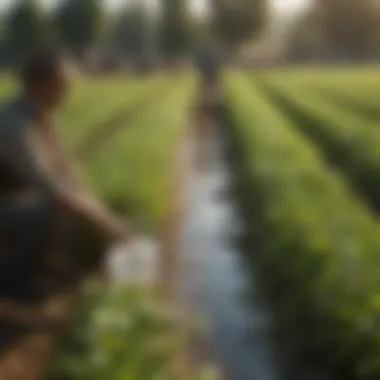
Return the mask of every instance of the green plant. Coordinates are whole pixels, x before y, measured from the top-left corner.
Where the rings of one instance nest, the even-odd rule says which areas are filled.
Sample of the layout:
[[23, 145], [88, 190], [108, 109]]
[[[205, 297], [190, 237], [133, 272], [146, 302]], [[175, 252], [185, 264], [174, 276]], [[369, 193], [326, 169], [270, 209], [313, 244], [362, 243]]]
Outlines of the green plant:
[[247, 229], [255, 248], [248, 258], [253, 265], [259, 265], [278, 318], [277, 322], [286, 342], [296, 346], [298, 358], [302, 358], [304, 366], [311, 365], [316, 358], [335, 375], [347, 379], [377, 379], [380, 374], [379, 359], [380, 353], [380, 313], [376, 301], [380, 292], [380, 280], [378, 274], [380, 259], [380, 231], [377, 221], [371, 213], [355, 195], [345, 181], [325, 163], [323, 155], [315, 145], [303, 137], [275, 106], [260, 93], [244, 75], [233, 74], [227, 79], [226, 107], [230, 127], [231, 141], [235, 148], [236, 177]]
[[72, 322], [73, 328], [68, 336], [63, 342], [61, 352], [54, 369], [55, 379], [92, 379], [159, 379], [172, 380], [168, 366], [171, 353], [170, 331], [173, 318], [157, 303], [152, 295], [145, 291], [136, 287], [126, 286], [106, 286], [102, 284], [90, 283], [84, 291], [83, 298]]

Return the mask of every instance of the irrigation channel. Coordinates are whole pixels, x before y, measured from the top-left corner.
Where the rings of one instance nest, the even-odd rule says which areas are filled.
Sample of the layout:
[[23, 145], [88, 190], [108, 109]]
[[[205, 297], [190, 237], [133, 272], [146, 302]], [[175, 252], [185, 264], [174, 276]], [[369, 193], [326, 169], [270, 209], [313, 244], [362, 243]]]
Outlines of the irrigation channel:
[[[217, 380], [281, 380], [275, 356], [275, 349], [271, 337], [272, 323], [273, 319], [262, 301], [260, 289], [251, 271], [246, 273], [244, 262], [244, 253], [239, 251], [236, 237], [241, 235], [241, 224], [234, 198], [229, 196], [232, 183], [231, 173], [224, 155], [226, 144], [224, 135], [219, 131], [200, 144], [199, 138], [189, 137], [185, 146], [185, 158], [188, 176], [187, 203], [185, 219], [181, 223], [181, 229], [177, 248], [179, 252], [179, 269], [176, 278], [179, 283], [175, 291], [175, 298], [185, 305], [186, 317], [199, 317], [206, 322], [205, 335], [191, 343], [190, 361], [196, 365], [215, 363], [222, 372]], [[120, 263], [117, 259], [113, 265], [121, 281], [127, 277], [132, 276], [128, 259], [122, 264], [126, 253], [120, 250]], [[201, 168], [195, 163], [199, 160], [200, 145], [204, 147], [207, 154]]]
[[[272, 317], [260, 300], [260, 290], [251, 275], [244, 270], [243, 255], [233, 242], [242, 228], [233, 198], [229, 196], [232, 180], [227, 162], [223, 155], [226, 150], [226, 141], [220, 130], [214, 137], [209, 139], [206, 147], [208, 154], [206, 166], [199, 170], [193, 170], [189, 192], [189, 209], [181, 237], [181, 270], [182, 294], [192, 312], [196, 312], [206, 320], [209, 341], [207, 345], [217, 363], [223, 366], [222, 370], [228, 380], [280, 380], [270, 333]], [[190, 141], [187, 148], [189, 158], [193, 163], [199, 153], [195, 141]], [[249, 302], [245, 299], [249, 293]]]

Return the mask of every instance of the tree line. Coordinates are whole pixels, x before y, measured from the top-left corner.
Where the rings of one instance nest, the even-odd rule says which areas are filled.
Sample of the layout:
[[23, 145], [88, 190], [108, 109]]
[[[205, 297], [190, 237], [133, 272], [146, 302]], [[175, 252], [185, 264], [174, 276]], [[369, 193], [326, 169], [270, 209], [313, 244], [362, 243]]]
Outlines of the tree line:
[[[271, 18], [268, 0], [208, 0], [210, 12], [206, 15], [197, 15], [189, 11], [191, 0], [159, 0], [159, 10], [150, 10], [144, 7], [144, 1], [138, 0], [113, 12], [106, 8], [103, 0], [60, 0], [56, 8], [48, 11], [41, 7], [39, 0], [15, 0], [14, 4], [1, 16], [0, 43], [0, 60], [12, 62], [25, 54], [36, 45], [51, 43], [61, 46], [74, 56], [80, 58], [93, 48], [111, 47], [114, 51], [132, 58], [140, 58], [152, 53], [158, 53], [164, 59], [178, 58], [194, 53], [198, 46], [206, 43], [217, 45], [229, 52], [233, 52], [242, 45], [255, 39], [266, 29]], [[344, 59], [354, 61], [363, 61], [380, 58], [380, 9], [378, 0], [313, 0], [309, 8], [292, 21], [284, 42], [288, 58], [295, 60], [314, 60]]]
[[131, 56], [140, 56], [148, 50], [158, 49], [162, 55], [170, 58], [186, 55], [204, 41], [216, 43], [227, 49], [234, 49], [246, 41], [255, 37], [264, 28], [266, 16], [266, 0], [210, 0], [210, 11], [208, 15], [196, 15], [190, 12], [190, 0], [161, 0], [159, 12], [150, 12], [140, 0], [113, 13], [106, 8], [103, 0], [61, 0], [56, 8], [48, 11], [40, 6], [39, 0], [19, 0], [2, 16], [1, 43], [1, 56], [11, 60], [17, 59], [36, 45], [47, 44], [58, 44], [76, 57], [80, 57], [92, 48], [107, 45]]
[[380, 9], [378, 0], [314, 0], [309, 8], [298, 17], [293, 24], [287, 39], [288, 54], [291, 58], [299, 60], [329, 60], [364, 61], [380, 59]]

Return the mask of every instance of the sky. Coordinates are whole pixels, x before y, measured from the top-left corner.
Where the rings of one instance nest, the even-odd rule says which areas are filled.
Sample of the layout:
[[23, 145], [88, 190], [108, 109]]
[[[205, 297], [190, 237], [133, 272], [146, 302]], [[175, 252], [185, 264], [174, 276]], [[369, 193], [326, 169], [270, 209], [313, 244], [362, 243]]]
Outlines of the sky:
[[[301, 9], [311, 1], [309, 0], [270, 0], [277, 11], [282, 14], [290, 14]], [[116, 7], [128, 1], [133, 1], [131, 0], [105, 0], [111, 8]], [[192, 0], [195, 10], [202, 10], [204, 7], [204, 2], [207, 0]], [[14, 0], [0, 0], [0, 9], [6, 9], [10, 4], [14, 3]], [[39, 0], [43, 3], [48, 4], [56, 3], [60, 0]]]
[[310, 4], [310, 0], [271, 0], [275, 9], [279, 11], [281, 13], [286, 13], [290, 14], [296, 11], [298, 11], [304, 8], [309, 4]]

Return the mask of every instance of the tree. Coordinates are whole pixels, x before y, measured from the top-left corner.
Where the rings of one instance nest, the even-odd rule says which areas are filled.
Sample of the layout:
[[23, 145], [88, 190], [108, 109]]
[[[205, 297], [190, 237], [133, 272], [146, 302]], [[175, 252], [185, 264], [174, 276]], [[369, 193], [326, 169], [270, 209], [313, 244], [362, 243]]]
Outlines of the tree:
[[147, 21], [147, 16], [144, 7], [139, 3], [135, 3], [134, 5], [125, 7], [117, 18], [113, 34], [113, 41], [119, 49], [128, 55], [134, 58], [141, 56], [143, 54], [144, 46], [145, 24]]
[[191, 44], [192, 34], [191, 21], [186, 0], [163, 0], [162, 5], [162, 13], [160, 25], [160, 43], [162, 52], [167, 56], [175, 58], [180, 56], [187, 52]]
[[57, 26], [62, 43], [71, 51], [79, 55], [83, 54], [87, 48], [100, 41], [105, 31], [105, 12], [102, 0], [65, 0], [58, 9], [55, 15], [55, 22]]
[[267, 4], [266, 0], [211, 0], [211, 20], [212, 28], [216, 38], [225, 46], [229, 48], [234, 48], [238, 47], [243, 43], [252, 38], [256, 37], [263, 29], [266, 23], [266, 10]]
[[356, 61], [371, 59], [379, 56], [380, 50], [380, 13], [378, 5], [372, 0], [315, 0], [310, 9], [294, 22], [291, 33], [288, 40], [288, 45], [294, 54], [297, 50], [298, 59], [300, 54], [312, 59], [316, 58], [331, 57], [329, 58], [342, 57]]
[[371, 41], [372, 41], [371, 52], [371, 58], [380, 59], [380, 10], [378, 7], [372, 16], [374, 20], [375, 26], [373, 31], [373, 35]]
[[325, 34], [321, 26], [320, 19], [314, 9], [308, 9], [291, 22], [289, 30], [286, 37], [286, 49], [289, 59], [300, 61], [320, 60], [326, 57], [328, 53], [328, 46]]
[[7, 51], [12, 58], [19, 58], [26, 54], [37, 45], [40, 45], [51, 41], [54, 34], [48, 19], [46, 15], [34, 0], [20, 0], [9, 12], [6, 22], [6, 39]]
[[338, 52], [355, 59], [366, 59], [371, 53], [373, 39], [378, 23], [378, 4], [373, 0], [319, 0], [315, 2], [315, 10], [319, 15], [322, 27], [329, 43], [331, 50]]

